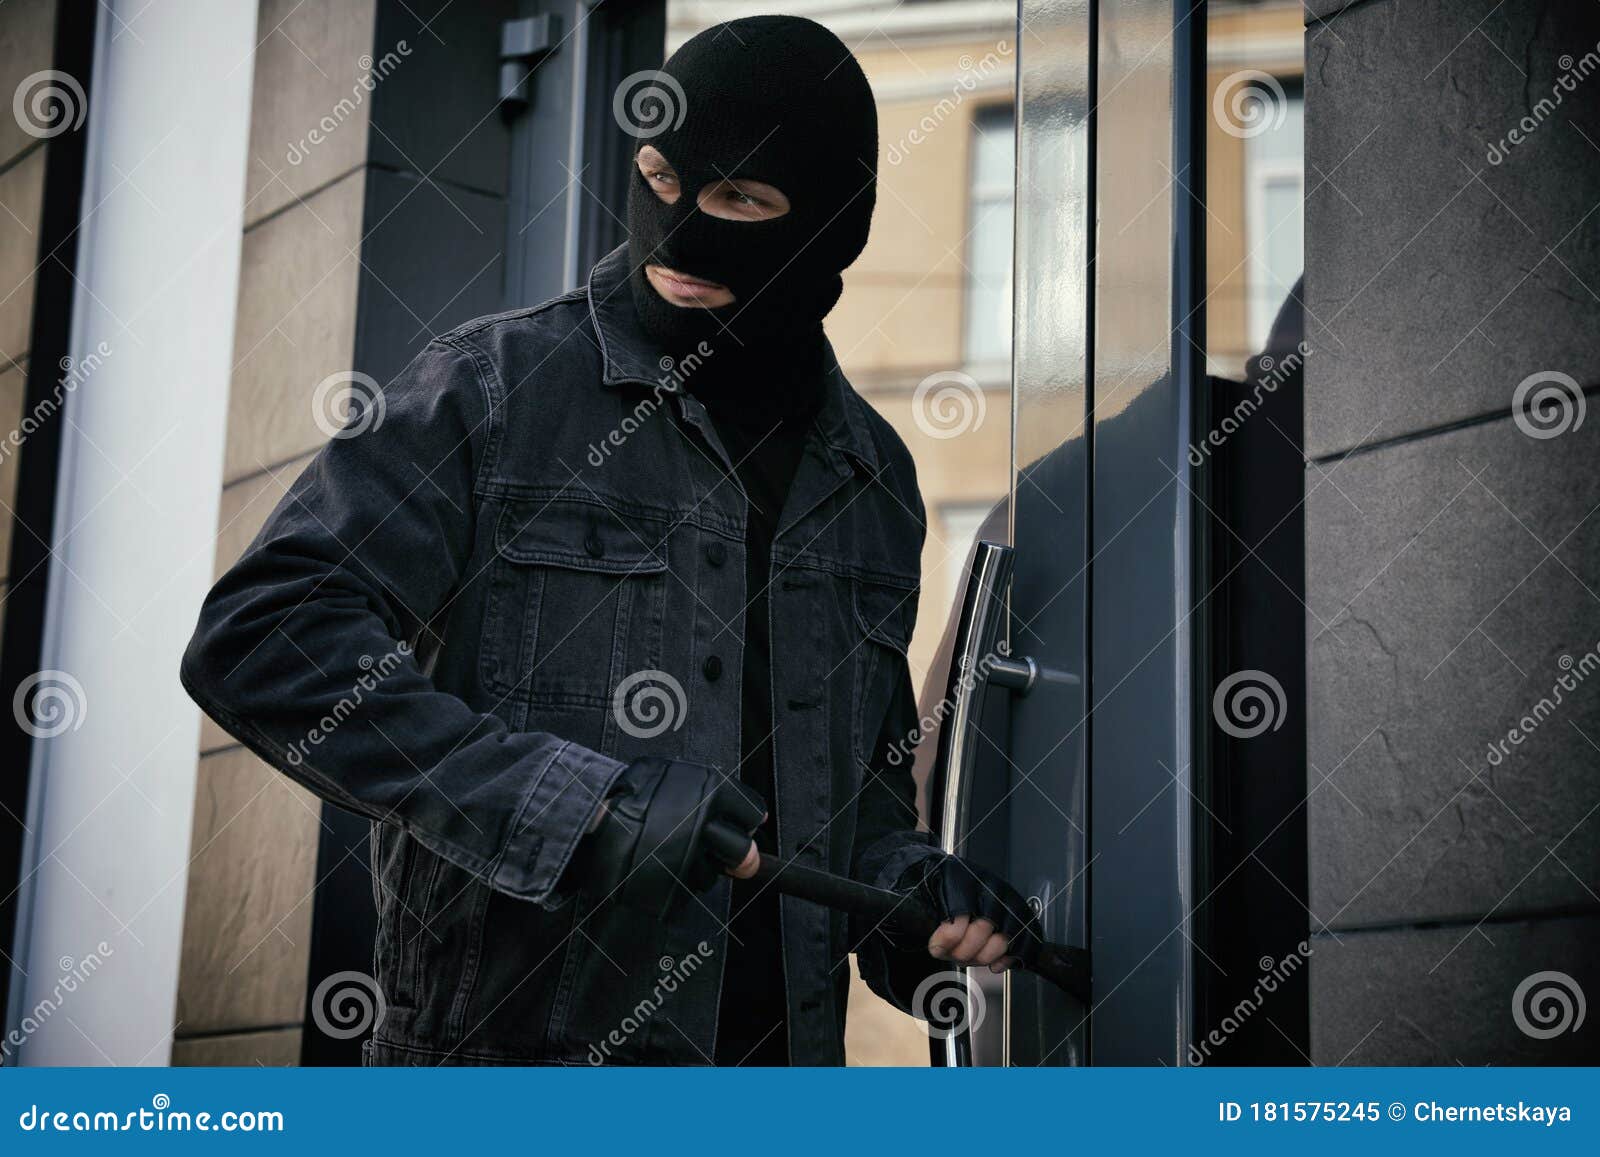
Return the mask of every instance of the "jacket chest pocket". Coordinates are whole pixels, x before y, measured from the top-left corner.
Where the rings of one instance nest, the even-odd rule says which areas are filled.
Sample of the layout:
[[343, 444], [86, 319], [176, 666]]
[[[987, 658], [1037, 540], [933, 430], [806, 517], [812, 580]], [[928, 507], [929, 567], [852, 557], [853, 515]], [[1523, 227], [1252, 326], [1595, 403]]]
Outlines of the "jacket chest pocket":
[[[869, 765], [906, 659], [915, 621], [917, 598], [915, 589], [861, 579], [851, 579], [854, 626], [859, 635], [855, 651], [855, 677], [852, 722], [852, 751], [861, 767]], [[910, 736], [895, 736], [897, 740], [909, 742]]]
[[517, 501], [507, 504], [497, 519], [480, 654], [480, 674], [485, 687], [504, 702], [499, 712], [516, 729], [525, 727], [530, 706], [607, 707], [616, 686], [631, 672], [659, 665], [666, 582], [666, 528], [648, 520], [626, 520], [602, 504], [566, 499], [553, 501]]

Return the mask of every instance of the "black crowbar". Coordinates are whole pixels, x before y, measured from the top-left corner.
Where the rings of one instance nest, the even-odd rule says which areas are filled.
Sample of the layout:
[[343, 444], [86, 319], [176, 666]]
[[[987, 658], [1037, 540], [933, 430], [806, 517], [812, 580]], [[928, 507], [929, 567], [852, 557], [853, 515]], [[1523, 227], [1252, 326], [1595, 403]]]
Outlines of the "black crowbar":
[[[942, 921], [936, 911], [920, 897], [891, 891], [763, 853], [754, 879], [770, 882], [779, 892], [883, 924], [904, 934], [929, 937]], [[1086, 1004], [1090, 1003], [1090, 955], [1088, 951], [1043, 940], [1022, 966]], [[750, 846], [751, 838], [718, 823], [706, 826], [706, 838], [717, 857], [732, 865], [742, 862]]]

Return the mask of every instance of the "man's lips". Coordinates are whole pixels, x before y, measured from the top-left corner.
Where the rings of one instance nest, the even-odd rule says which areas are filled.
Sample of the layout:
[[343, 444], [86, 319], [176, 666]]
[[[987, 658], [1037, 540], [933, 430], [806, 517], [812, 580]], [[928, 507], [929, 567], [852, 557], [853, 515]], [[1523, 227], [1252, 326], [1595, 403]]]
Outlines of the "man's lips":
[[728, 292], [726, 287], [718, 283], [676, 271], [660, 265], [651, 265], [646, 268], [674, 295], [685, 299], [698, 300]]

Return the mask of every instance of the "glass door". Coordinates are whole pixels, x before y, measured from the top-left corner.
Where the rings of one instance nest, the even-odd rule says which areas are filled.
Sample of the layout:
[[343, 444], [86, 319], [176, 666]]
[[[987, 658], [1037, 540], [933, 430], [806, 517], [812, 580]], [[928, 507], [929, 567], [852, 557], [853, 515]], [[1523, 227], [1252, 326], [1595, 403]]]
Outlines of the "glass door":
[[[1204, 368], [1201, 204], [1190, 188], [1202, 171], [1198, 114], [1206, 6], [1191, 0], [1038, 0], [907, 4], [869, 0], [799, 6], [851, 46], [872, 82], [879, 109], [880, 171], [874, 233], [826, 327], [851, 382], [895, 427], [915, 456], [929, 523], [918, 624], [910, 655], [925, 727], [917, 758], [923, 817], [946, 846], [1003, 873], [1037, 906], [1048, 940], [1090, 951], [1093, 976], [1087, 1002], [1027, 973], [952, 972], [944, 980], [963, 1008], [953, 1023], [919, 1027], [856, 985], [846, 1034], [852, 1063], [1182, 1064], [1196, 1012], [1194, 892], [1206, 834], [1194, 821], [1208, 763], [1198, 713], [1208, 633], [1198, 606], [1204, 535], [1195, 533], [1201, 476], [1185, 457]], [[667, 50], [741, 7], [707, 0], [669, 0]], [[997, 655], [976, 654], [961, 625], [998, 621]], [[1259, 196], [1281, 199], [1282, 165], [1263, 153]], [[966, 597], [973, 564], [997, 586]], [[998, 618], [972, 613], [987, 598], [1002, 604]]]
[[[1009, 619], [1011, 649], [1037, 662], [1042, 675], [1026, 696], [1011, 698], [1003, 759], [991, 774], [1006, 785], [1005, 807], [991, 811], [994, 835], [1003, 841], [1003, 871], [1036, 903], [1048, 939], [1080, 946], [1087, 944], [1091, 873], [1087, 710], [1091, 429], [1092, 322], [1090, 273], [1093, 254], [1092, 24], [1089, 0], [1026, 0], [1020, 11], [1019, 129], [1014, 509], [1011, 539], [1017, 549]], [[1013, 973], [1004, 987], [1006, 1038], [982, 1059], [1012, 1064], [1080, 1064], [1088, 1060], [1088, 1007], [1028, 974]]]
[[[1009, 816], [994, 836], [996, 864], [1039, 901], [1048, 938], [1089, 948], [1093, 981], [1087, 1007], [1022, 973], [1007, 985], [1001, 1059], [1010, 1064], [1299, 1063], [1307, 1054], [1304, 978], [1285, 979], [1272, 1011], [1215, 1048], [1213, 1039], [1254, 983], [1305, 930], [1305, 848], [1300, 714], [1242, 728], [1229, 713], [1249, 709], [1257, 667], [1282, 671], [1279, 700], [1303, 701], [1299, 302], [1301, 267], [1303, 29], [1298, 0], [1023, 0], [1020, 21], [1012, 643], [1040, 672], [1027, 696], [1011, 695], [997, 769]], [[1222, 452], [1196, 450], [1244, 396], [1267, 415]]]
[[1204, 854], [1195, 820], [1207, 766], [1197, 705], [1208, 636], [1198, 575], [1207, 540], [1195, 531], [1201, 479], [1185, 456], [1202, 374], [1199, 202], [1189, 191], [1201, 168], [1194, 94], [1204, 38], [1204, 4], [1168, 0], [1023, 0], [1019, 11], [1018, 184], [1015, 261], [1014, 466], [1009, 540], [1015, 549], [1009, 613], [1010, 655], [1035, 673], [1025, 693], [990, 691], [983, 714], [989, 758], [972, 762], [970, 825], [958, 838], [1033, 897], [1048, 939], [1088, 950], [1092, 977], [1086, 1002], [1018, 971], [997, 992], [1004, 1014], [972, 1039], [972, 1064], [1183, 1064], [1195, 1017], [1195, 893]]

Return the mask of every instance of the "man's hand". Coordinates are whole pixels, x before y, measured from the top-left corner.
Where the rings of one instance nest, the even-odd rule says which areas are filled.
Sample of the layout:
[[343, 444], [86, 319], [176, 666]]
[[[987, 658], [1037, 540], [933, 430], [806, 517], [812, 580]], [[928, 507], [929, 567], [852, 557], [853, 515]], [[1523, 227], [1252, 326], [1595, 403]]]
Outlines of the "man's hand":
[[631, 762], [618, 779], [588, 839], [587, 889], [601, 897], [615, 896], [618, 902], [662, 916], [689, 890], [704, 891], [722, 874], [751, 876], [760, 862], [753, 841], [741, 864], [731, 868], [715, 852], [704, 835], [709, 824], [730, 827], [747, 836], [765, 819], [766, 809], [759, 796], [715, 768], [683, 761], [646, 757]]
[[1008, 937], [996, 931], [993, 923], [987, 919], [976, 919], [963, 915], [944, 922], [933, 932], [928, 942], [928, 952], [935, 958], [966, 966], [977, 965], [988, 966], [992, 972], [1001, 973], [1016, 964], [1015, 957], [1007, 957]]
[[[726, 875], [744, 879], [753, 878], [759, 869], [760, 861], [760, 853], [756, 844], [752, 839], [748, 852], [740, 864], [723, 868]], [[608, 805], [603, 801], [593, 817], [586, 831], [592, 833], [598, 830], [609, 816]], [[768, 813], [763, 813], [761, 822], [765, 822]]]
[[1028, 903], [1006, 880], [956, 856], [934, 856], [913, 867], [901, 881], [901, 890], [917, 891], [944, 919], [930, 936], [926, 948], [932, 957], [965, 966], [988, 966], [993, 972], [1004, 972], [1034, 951], [1042, 936], [1037, 917]]

